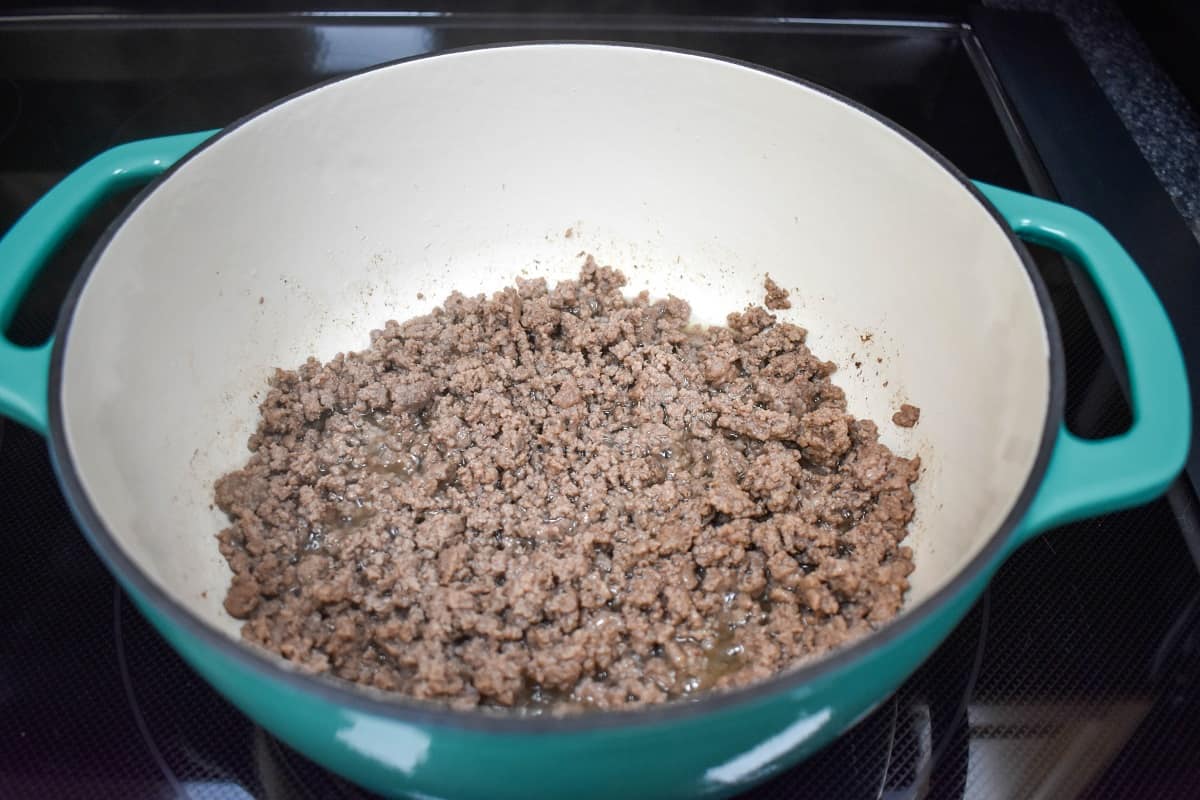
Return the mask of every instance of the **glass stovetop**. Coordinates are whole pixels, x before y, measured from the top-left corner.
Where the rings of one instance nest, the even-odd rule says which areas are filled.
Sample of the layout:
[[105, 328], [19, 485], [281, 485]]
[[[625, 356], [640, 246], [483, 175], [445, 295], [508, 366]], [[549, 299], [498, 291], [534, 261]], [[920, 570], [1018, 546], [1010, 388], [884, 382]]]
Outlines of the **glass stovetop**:
[[[1071, 526], [1036, 540], [1012, 556], [965, 622], [893, 698], [819, 755], [747, 796], [766, 798], [1193, 797], [1200, 778], [1200, 578], [1171, 505], [1162, 500], [1149, 507]], [[469, 16], [239, 18], [0, 22], [0, 230], [74, 166], [108, 146], [136, 138], [222, 126], [269, 101], [337, 74], [407, 55], [482, 42], [565, 38], [640, 41], [725, 54], [808, 78], [865, 103], [912, 130], [973, 177], [1028, 191], [1039, 162], [999, 105], [997, 89], [970, 30], [946, 24], [870, 24], [666, 18], [591, 21]], [[136, 612], [83, 540], [63, 504], [41, 439], [11, 422], [0, 428], [0, 667], [0, 797], [361, 797], [364, 793], [289, 750], [221, 699], [189, 670]], [[1108, 435], [1128, 422], [1128, 410], [1062, 262], [1038, 253], [1062, 324], [1068, 359], [1068, 420], [1081, 435]], [[83, 256], [127, 197], [109, 202], [58, 254], [9, 329], [13, 340], [32, 344], [47, 335], [62, 297]]]

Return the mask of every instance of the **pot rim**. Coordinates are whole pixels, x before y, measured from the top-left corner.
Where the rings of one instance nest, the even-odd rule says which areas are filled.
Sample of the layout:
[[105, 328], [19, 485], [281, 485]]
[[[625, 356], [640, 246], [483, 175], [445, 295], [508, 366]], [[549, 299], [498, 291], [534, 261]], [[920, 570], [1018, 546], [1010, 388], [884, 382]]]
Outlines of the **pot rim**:
[[[613, 41], [564, 39], [519, 41], [461, 47], [410, 56], [330, 78], [262, 106], [220, 130], [143, 188], [112, 222], [87, 256], [64, 302], [56, 324], [49, 379], [49, 450], [66, 500], [91, 547], [123, 585], [155, 607], [176, 628], [260, 678], [283, 683], [334, 705], [403, 722], [490, 733], [524, 734], [581, 733], [616, 728], [662, 725], [751, 704], [788, 692], [837, 671], [912, 632], [968, 588], [970, 583], [1000, 561], [1005, 547], [1030, 506], [1045, 474], [1064, 413], [1065, 395], [1064, 357], [1058, 323], [1046, 286], [1022, 242], [980, 190], [942, 154], [897, 123], [854, 100], [808, 80], [736, 58], [671, 46]], [[159, 186], [203, 150], [267, 112], [294, 99], [368, 73], [438, 56], [517, 47], [554, 47], [587, 46], [655, 51], [719, 61], [792, 82], [846, 105], [902, 136], [958, 181], [998, 224], [1028, 274], [1041, 310], [1049, 348], [1049, 386], [1048, 407], [1037, 455], [1025, 482], [1003, 522], [966, 566], [935, 592], [879, 629], [813, 661], [732, 691], [709, 692], [694, 701], [674, 701], [634, 710], [591, 711], [559, 717], [454, 709], [400, 695], [395, 696], [335, 678], [310, 674], [290, 666], [280, 657], [230, 638], [191, 612], [134, 563], [102, 521], [84, 490], [64, 432], [61, 392], [65, 352], [79, 298], [102, 254], [123, 224]]]

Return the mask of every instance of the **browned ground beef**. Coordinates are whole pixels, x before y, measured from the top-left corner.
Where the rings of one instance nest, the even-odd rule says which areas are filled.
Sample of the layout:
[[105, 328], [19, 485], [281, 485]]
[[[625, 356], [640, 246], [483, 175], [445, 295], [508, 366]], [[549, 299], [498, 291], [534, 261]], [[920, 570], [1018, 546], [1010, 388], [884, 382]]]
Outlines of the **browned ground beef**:
[[901, 427], [911, 428], [916, 425], [919, 420], [920, 414], [920, 408], [906, 403], [901, 405], [900, 409], [892, 415], [892, 419], [893, 423]]
[[789, 291], [778, 286], [769, 275], [765, 277], [764, 286], [766, 292], [764, 304], [768, 310], [784, 310], [792, 308]]
[[454, 294], [430, 314], [372, 332], [370, 349], [274, 374], [246, 467], [218, 480], [215, 498], [232, 523], [218, 538], [235, 576], [224, 606], [244, 622], [242, 636], [309, 670], [460, 707], [509, 706], [551, 711], [635, 706], [753, 682], [873, 629], [897, 614], [913, 566], [911, 549], [900, 545], [911, 517], [919, 460], [899, 458], [878, 442], [876, 424], [848, 416], [842, 390], [828, 380], [835, 367], [809, 353], [803, 330], [753, 306], [728, 316], [728, 327], [691, 327], [686, 301], [623, 297], [624, 275], [588, 259], [577, 282], [520, 281], [489, 299]]

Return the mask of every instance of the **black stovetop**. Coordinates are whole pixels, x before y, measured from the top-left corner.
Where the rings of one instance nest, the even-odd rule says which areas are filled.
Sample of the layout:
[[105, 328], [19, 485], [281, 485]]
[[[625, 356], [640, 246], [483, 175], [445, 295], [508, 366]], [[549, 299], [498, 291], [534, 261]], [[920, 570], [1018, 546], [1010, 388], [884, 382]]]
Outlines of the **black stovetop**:
[[[1194, 796], [1200, 773], [1200, 576], [1186, 541], [1196, 530], [1192, 488], [1181, 481], [1169, 502], [1070, 526], [1040, 538], [1016, 553], [963, 624], [893, 698], [826, 750], [749, 796], [765, 798]], [[867, 104], [914, 131], [973, 177], [1022, 190], [1049, 188], [1036, 146], [1009, 108], [973, 30], [946, 23], [868, 24], [781, 20], [645, 17], [641, 19], [393, 15], [348, 17], [99, 19], [0, 21], [0, 230], [73, 166], [106, 147], [135, 138], [218, 127], [280, 96], [336, 74], [407, 55], [481, 42], [557, 38], [641, 41], [726, 54], [809, 78]], [[11, 422], [0, 429], [0, 682], [0, 797], [361, 797], [362, 792], [289, 750], [221, 699], [184, 665], [130, 605], [78, 532], [60, 497], [42, 440]], [[1068, 358], [1068, 421], [1082, 435], [1111, 435], [1129, 421], [1120, 388], [1066, 265], [1045, 253], [1036, 253], [1060, 316]], [[31, 344], [46, 336], [74, 271], [124, 197], [99, 210], [54, 259], [9, 329], [13, 340]]]

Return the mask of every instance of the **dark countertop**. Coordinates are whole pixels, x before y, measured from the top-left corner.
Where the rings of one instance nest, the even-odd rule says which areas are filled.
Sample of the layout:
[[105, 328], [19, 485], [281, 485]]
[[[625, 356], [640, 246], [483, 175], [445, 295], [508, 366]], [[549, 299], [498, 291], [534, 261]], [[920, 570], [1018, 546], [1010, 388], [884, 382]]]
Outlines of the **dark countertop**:
[[1151, 50], [1125, 15], [1112, 0], [984, 0], [988, 7], [1052, 13], [1058, 18], [1092, 74], [1195, 235], [1200, 240], [1200, 115], [1156, 60]]

